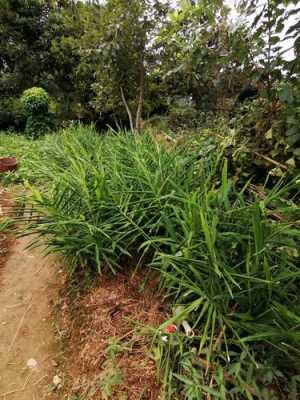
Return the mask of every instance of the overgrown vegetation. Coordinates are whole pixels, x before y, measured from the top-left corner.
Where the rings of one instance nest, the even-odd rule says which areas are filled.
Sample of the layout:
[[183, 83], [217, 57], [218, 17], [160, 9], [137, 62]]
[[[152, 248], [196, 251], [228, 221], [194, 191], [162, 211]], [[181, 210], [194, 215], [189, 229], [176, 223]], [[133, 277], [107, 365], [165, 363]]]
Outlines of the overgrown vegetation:
[[[66, 124], [71, 120], [94, 122], [99, 130], [107, 130], [107, 124], [116, 128], [120, 126], [140, 130], [149, 117], [164, 118], [175, 133], [200, 127], [210, 114], [220, 114], [238, 128], [242, 141], [246, 136], [250, 147], [278, 162], [288, 162], [288, 168], [295, 168], [299, 163], [299, 27], [297, 1], [240, 0], [233, 12], [228, 2], [218, 0], [208, 1], [183, 0], [178, 2], [159, 0], [119, 0], [76, 2], [70, 0], [58, 1], [31, 0], [27, 1], [0, 0], [0, 129], [25, 130], [26, 120], [19, 99], [25, 89], [40, 87], [46, 90], [52, 98], [51, 109], [56, 114], [56, 125]], [[27, 120], [27, 130], [33, 136], [45, 128], [45, 118], [35, 115], [35, 124], [31, 116]], [[240, 119], [236, 99], [247, 99], [250, 93], [259, 100], [250, 107], [244, 107]]]
[[[47, 245], [49, 252], [61, 252], [67, 257], [71, 274], [78, 269], [86, 269], [92, 273], [114, 273], [138, 255], [140, 268], [156, 268], [161, 273], [161, 287], [174, 305], [174, 314], [159, 332], [152, 332], [156, 355], [164, 375], [164, 388], [166, 397], [200, 399], [209, 395], [213, 398], [285, 398], [292, 393], [298, 393], [299, 337], [299, 206], [299, 177], [288, 181], [280, 180], [276, 185], [255, 187], [249, 182], [241, 186], [229, 176], [226, 147], [220, 140], [213, 146], [210, 137], [199, 141], [196, 136], [182, 145], [178, 144], [168, 149], [148, 134], [137, 136], [111, 133], [102, 138], [90, 129], [82, 127], [65, 131], [61, 136], [46, 138], [42, 145], [49, 156], [46, 164], [37, 159], [30, 162], [32, 171], [41, 170], [46, 186], [40, 190], [34, 188], [32, 199], [35, 213], [41, 217], [30, 225], [28, 232], [37, 234]], [[179, 325], [177, 333], [165, 334], [163, 329], [171, 322]], [[182, 324], [184, 320], [192, 328], [188, 335]]]
[[40, 160], [40, 163], [47, 162], [48, 157], [47, 150], [47, 144], [50, 139], [51, 141], [51, 145], [55, 143], [56, 138], [55, 134], [51, 139], [47, 135], [42, 139], [32, 140], [32, 138], [25, 137], [21, 135], [10, 133], [5, 135], [5, 132], [0, 132], [0, 157], [16, 156], [18, 163], [18, 169], [15, 171], [6, 173], [0, 175], [0, 182], [6, 185], [15, 184], [39, 183], [43, 181], [43, 175], [42, 171], [33, 169], [32, 164], [33, 160]]
[[[227, 2], [212, 0], [170, 2], [161, 0], [54, 1], [34, 0], [0, 0], [0, 130], [0, 156], [16, 156], [19, 163], [18, 171], [1, 175], [1, 184], [22, 183], [30, 192], [31, 222], [25, 233], [35, 233], [35, 244], [46, 243], [48, 251], [62, 253], [66, 258], [70, 273], [78, 275], [82, 270], [92, 278], [97, 274], [115, 274], [126, 265], [137, 264], [137, 268], [154, 269], [159, 273], [161, 290], [171, 304], [170, 319], [159, 330], [145, 329], [153, 345], [153, 352], [163, 375], [163, 397], [169, 399], [248, 399], [298, 399], [300, 390], [299, 218], [300, 153], [299, 8], [297, 1], [240, 0], [232, 12]], [[109, 398], [112, 385], [108, 376], [108, 385], [102, 388]], [[46, 134], [55, 125], [61, 132]], [[170, 324], [174, 324], [172, 333], [167, 331]], [[112, 376], [113, 383], [121, 377]]]

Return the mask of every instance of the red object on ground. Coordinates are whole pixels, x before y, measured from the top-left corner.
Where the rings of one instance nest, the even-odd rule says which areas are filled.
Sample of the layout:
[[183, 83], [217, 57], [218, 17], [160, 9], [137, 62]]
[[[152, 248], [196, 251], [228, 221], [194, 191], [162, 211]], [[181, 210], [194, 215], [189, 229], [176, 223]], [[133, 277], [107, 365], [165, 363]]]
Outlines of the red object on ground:
[[165, 332], [168, 333], [175, 333], [177, 330], [177, 326], [173, 324], [168, 325], [165, 329]]
[[17, 169], [18, 164], [16, 158], [14, 157], [8, 157], [4, 158], [0, 158], [0, 172], [3, 172], [12, 171], [16, 169]]

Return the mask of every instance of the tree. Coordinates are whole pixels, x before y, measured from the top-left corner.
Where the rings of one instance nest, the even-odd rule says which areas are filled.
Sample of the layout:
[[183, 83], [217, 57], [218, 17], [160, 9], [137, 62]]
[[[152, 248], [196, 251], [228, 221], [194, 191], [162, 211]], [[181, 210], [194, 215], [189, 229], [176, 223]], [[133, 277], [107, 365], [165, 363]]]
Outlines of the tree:
[[79, 48], [80, 44], [79, 39], [83, 33], [83, 21], [87, 13], [92, 12], [91, 6], [80, 3], [75, 3], [70, 0], [59, 1], [39, 0], [0, 0], [0, 95], [3, 99], [8, 98], [18, 98], [23, 91], [29, 87], [38, 86], [45, 88], [54, 98], [65, 118], [76, 118], [78, 105], [84, 96], [81, 90], [82, 86], [77, 85], [77, 68], [80, 61]]
[[[263, 75], [266, 85], [266, 94], [269, 100], [271, 100], [274, 83], [280, 81], [286, 74], [291, 72], [299, 62], [296, 55], [296, 46], [300, 37], [300, 21], [292, 22], [288, 28], [287, 21], [291, 21], [290, 17], [297, 14], [300, 10], [297, 6], [297, 0], [243, 0], [240, 5], [240, 10], [246, 10], [246, 15], [250, 21], [253, 21], [251, 25], [252, 35], [251, 41], [256, 48], [256, 60]], [[285, 59], [285, 54], [295, 47], [295, 52], [294, 59], [287, 62]], [[293, 40], [292, 45], [287, 47], [286, 42], [287, 39]]]
[[49, 10], [45, 2], [37, 0], [29, 0], [25, 2], [21, 0], [0, 0], [0, 96], [13, 95], [17, 95], [23, 91], [27, 87], [34, 86], [37, 82], [45, 64], [45, 54], [49, 48], [50, 43], [45, 42], [43, 32], [47, 23], [48, 15]]
[[200, 110], [216, 109], [224, 97], [232, 95], [236, 90], [239, 81], [244, 79], [247, 72], [246, 65], [251, 63], [248, 39], [248, 31], [240, 26], [234, 29], [229, 20], [229, 8], [221, 1], [210, 1], [192, 2], [187, 0], [181, 2], [181, 7], [171, 12], [169, 22], [159, 35], [158, 42], [161, 48], [162, 58], [161, 73], [167, 83], [172, 96], [186, 97], [187, 101], [191, 99], [196, 108]]
[[129, 2], [125, 0], [109, 0], [103, 9], [98, 25], [87, 32], [82, 41], [83, 45], [82, 53], [83, 59], [82, 64], [94, 64], [95, 80], [92, 86], [95, 96], [93, 103], [95, 109], [104, 114], [110, 114], [124, 121], [126, 111], [131, 130], [140, 130], [146, 89], [151, 70], [151, 60], [153, 53], [152, 38], [157, 25], [165, 14], [167, 7], [159, 1], [135, 0]]
[[[297, 0], [248, 0], [241, 3], [241, 7], [252, 22], [251, 26], [252, 36], [251, 40], [256, 50], [256, 60], [263, 88], [260, 93], [262, 99], [259, 109], [263, 119], [259, 132], [265, 148], [269, 149], [271, 156], [288, 160], [291, 165], [295, 165], [299, 162], [300, 156], [300, 75], [298, 47], [300, 39], [300, 22], [292, 18], [300, 12]], [[294, 48], [294, 56], [286, 61], [285, 54]], [[290, 45], [287, 45], [289, 39]], [[265, 134], [268, 137], [266, 141]]]

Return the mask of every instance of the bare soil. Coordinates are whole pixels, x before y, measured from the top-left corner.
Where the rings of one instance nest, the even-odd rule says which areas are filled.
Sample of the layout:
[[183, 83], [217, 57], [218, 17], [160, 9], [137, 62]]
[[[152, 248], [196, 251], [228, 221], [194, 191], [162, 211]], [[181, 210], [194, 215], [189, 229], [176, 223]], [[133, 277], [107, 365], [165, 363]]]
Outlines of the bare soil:
[[[48, 258], [44, 258], [39, 250], [31, 251], [25, 249], [29, 242], [28, 237], [15, 241], [10, 251], [9, 257], [1, 272], [0, 301], [0, 400], [39, 400], [48, 397], [47, 384], [52, 381], [55, 371], [53, 363], [58, 351], [52, 324], [50, 300], [56, 297], [57, 291], [57, 275], [58, 265]], [[31, 358], [37, 362], [36, 368], [28, 368], [27, 363]]]

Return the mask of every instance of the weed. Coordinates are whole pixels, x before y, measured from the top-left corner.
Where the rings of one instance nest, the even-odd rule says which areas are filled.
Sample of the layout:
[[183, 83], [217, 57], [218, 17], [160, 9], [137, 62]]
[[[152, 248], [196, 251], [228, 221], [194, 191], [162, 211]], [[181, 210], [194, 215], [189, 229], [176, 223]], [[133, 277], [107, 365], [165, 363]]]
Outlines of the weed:
[[101, 390], [103, 396], [105, 400], [112, 398], [114, 391], [115, 387], [121, 384], [123, 380], [122, 372], [116, 366], [112, 366], [110, 369], [108, 365], [106, 365], [105, 369], [102, 375], [98, 378], [97, 383], [97, 384]]
[[113, 337], [108, 340], [108, 345], [106, 349], [106, 354], [108, 359], [113, 360], [114, 360], [117, 355], [126, 351], [131, 350], [131, 347], [126, 343], [122, 343], [122, 341], [120, 339]]
[[[32, 188], [32, 202], [35, 212], [41, 217], [33, 222], [26, 233], [35, 233], [41, 242], [46, 241], [49, 252], [61, 252], [68, 258], [71, 274], [83, 270], [101, 273], [108, 271], [114, 273], [124, 265], [124, 258], [143, 260], [144, 264], [159, 271], [161, 275], [161, 287], [175, 305], [180, 307], [180, 314], [176, 313], [157, 331], [151, 332], [156, 348], [156, 356], [163, 374], [165, 397], [170, 398], [176, 393], [189, 400], [213, 397], [224, 399], [251, 399], [285, 392], [282, 388], [286, 383], [298, 388], [297, 376], [299, 372], [300, 337], [299, 264], [299, 209], [291, 200], [287, 200], [292, 192], [295, 198], [299, 192], [299, 181], [281, 182], [272, 187], [263, 186], [263, 197], [253, 191], [249, 182], [241, 187], [230, 177], [223, 146], [213, 143], [212, 147], [203, 141], [188, 143], [183, 147], [166, 148], [145, 134], [138, 137], [109, 134], [103, 138], [97, 136], [90, 130], [80, 127], [67, 132], [45, 144], [51, 156], [46, 164], [38, 159], [31, 163], [48, 184], [48, 190]], [[108, 377], [103, 390], [111, 394], [111, 383], [120, 380], [118, 373]], [[162, 334], [169, 323], [176, 323], [179, 329], [175, 334]], [[181, 321], [186, 321], [192, 329], [193, 335], [187, 335]], [[119, 349], [114, 344], [112, 352]]]

